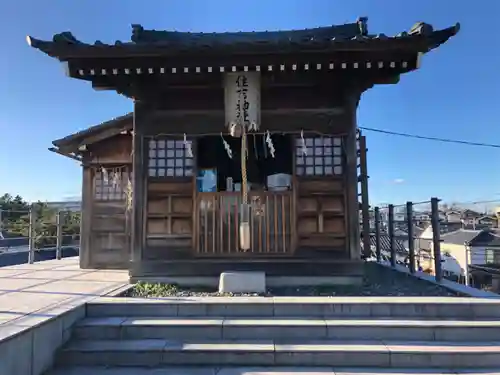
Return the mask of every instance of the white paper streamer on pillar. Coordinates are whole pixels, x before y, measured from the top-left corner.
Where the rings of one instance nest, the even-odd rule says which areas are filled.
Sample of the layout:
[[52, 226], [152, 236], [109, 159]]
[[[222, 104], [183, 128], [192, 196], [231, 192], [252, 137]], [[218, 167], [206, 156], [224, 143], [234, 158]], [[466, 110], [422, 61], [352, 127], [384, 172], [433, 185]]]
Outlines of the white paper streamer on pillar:
[[221, 137], [223, 144], [224, 147], [226, 151], [229, 158], [232, 159], [232, 151], [229, 144], [228, 143], [224, 138], [221, 132]]
[[184, 132], [183, 141], [186, 152], [186, 156], [190, 158], [192, 158], [193, 157], [192, 144], [191, 142], [187, 140], [187, 136]]
[[227, 128], [232, 124], [242, 124], [250, 131], [257, 131], [260, 126], [260, 118], [261, 114], [260, 105], [260, 72], [233, 72], [225, 74], [224, 78], [225, 92], [225, 121]]
[[270, 133], [268, 130], [266, 133], [266, 140], [267, 146], [269, 149], [270, 153], [273, 159], [275, 156], [275, 150]]
[[307, 150], [306, 143], [304, 137], [304, 133], [302, 129], [300, 134], [301, 136], [301, 150], [302, 154], [306, 156], [307, 154]]

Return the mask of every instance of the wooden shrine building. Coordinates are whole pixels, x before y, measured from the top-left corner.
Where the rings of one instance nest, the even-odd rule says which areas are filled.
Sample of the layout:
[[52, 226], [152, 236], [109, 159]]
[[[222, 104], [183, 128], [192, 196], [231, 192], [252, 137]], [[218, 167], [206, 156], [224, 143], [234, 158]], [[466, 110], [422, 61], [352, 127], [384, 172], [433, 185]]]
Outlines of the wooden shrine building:
[[134, 100], [134, 112], [53, 142], [53, 151], [80, 160], [83, 167], [83, 208], [80, 257], [82, 268], [129, 268], [132, 280], [172, 280], [196, 284], [212, 282], [223, 271], [263, 270], [269, 278], [288, 283], [334, 282], [343, 283], [360, 282], [362, 273], [359, 221], [357, 135], [356, 111], [362, 93], [377, 84], [396, 84], [401, 74], [419, 69], [422, 55], [444, 43], [458, 32], [459, 25], [440, 30], [419, 22], [408, 31], [392, 36], [369, 33], [365, 17], [353, 23], [312, 29], [270, 32], [198, 33], [148, 30], [133, 24], [131, 42], [85, 44], [68, 32], [57, 34], [49, 42], [27, 37], [31, 46], [63, 63], [70, 77], [91, 83], [95, 90], [113, 90]]

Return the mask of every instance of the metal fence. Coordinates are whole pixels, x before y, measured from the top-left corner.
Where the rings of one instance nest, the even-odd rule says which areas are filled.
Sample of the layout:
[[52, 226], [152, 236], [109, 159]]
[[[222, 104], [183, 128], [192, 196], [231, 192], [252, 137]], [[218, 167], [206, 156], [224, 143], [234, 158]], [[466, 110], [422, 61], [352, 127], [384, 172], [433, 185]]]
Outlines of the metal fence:
[[[410, 202], [400, 205], [388, 205], [370, 210], [369, 225], [363, 226], [362, 237], [363, 255], [366, 260], [379, 262], [393, 267], [404, 266], [408, 268], [410, 273], [424, 272], [438, 280], [447, 279], [478, 288], [500, 292], [500, 232], [498, 228], [498, 221], [492, 210], [487, 214], [487, 208], [480, 209], [468, 208], [465, 202], [454, 205], [455, 209], [449, 205], [441, 204], [438, 198], [431, 198], [428, 202]], [[369, 227], [368, 240], [364, 239]]]
[[68, 256], [78, 255], [80, 238], [80, 211], [62, 211], [48, 207], [42, 204], [34, 204], [25, 210], [0, 210], [0, 266], [12, 265], [26, 262], [31, 264], [38, 260], [59, 259]]
[[[363, 250], [366, 259], [394, 266], [401, 265], [407, 266], [412, 274], [419, 271], [433, 275], [439, 282], [443, 277], [441, 262], [440, 239], [439, 201], [436, 197], [428, 201], [415, 203], [409, 202], [403, 205], [389, 205], [385, 207], [374, 207], [370, 225], [370, 248]], [[367, 242], [362, 240], [363, 248], [367, 247]], [[415, 210], [417, 206], [421, 210]]]

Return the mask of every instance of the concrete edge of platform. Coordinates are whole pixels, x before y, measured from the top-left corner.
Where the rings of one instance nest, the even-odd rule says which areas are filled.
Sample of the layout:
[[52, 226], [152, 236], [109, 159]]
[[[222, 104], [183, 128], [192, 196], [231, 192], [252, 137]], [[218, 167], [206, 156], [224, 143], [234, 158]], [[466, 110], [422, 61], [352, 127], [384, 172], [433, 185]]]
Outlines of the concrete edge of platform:
[[[362, 277], [354, 276], [269, 276], [265, 276], [266, 287], [272, 288], [283, 287], [305, 287], [329, 285], [360, 285], [362, 282]], [[204, 276], [165, 276], [163, 277], [142, 277], [136, 279], [132, 278], [133, 283], [140, 281], [150, 283], [155, 283], [174, 284], [181, 287], [205, 287], [217, 289], [219, 286], [220, 277]]]
[[[72, 298], [36, 311], [13, 320], [0, 326], [0, 374], [33, 375], [40, 375], [52, 365], [55, 353], [70, 338], [73, 325], [86, 316], [86, 303], [99, 298], [98, 294], [81, 298]], [[121, 283], [101, 291], [100, 295], [112, 297], [119, 295], [123, 289], [131, 285]]]
[[500, 295], [492, 292], [481, 290], [468, 286], [461, 284], [448, 280], [443, 280], [440, 282], [436, 281], [434, 277], [424, 272], [416, 272], [413, 274], [411, 274], [408, 268], [397, 264], [395, 268], [389, 265], [378, 263], [376, 263], [382, 267], [388, 268], [397, 272], [400, 272], [416, 278], [445, 288], [453, 292], [458, 293], [464, 294], [470, 297], [479, 298], [500, 299]]
[[102, 296], [103, 297], [121, 297], [123, 296], [130, 290], [134, 287], [134, 284], [127, 283], [127, 284], [119, 286], [119, 287], [112, 290]]
[[500, 299], [468, 297], [443, 297], [397, 296], [375, 297], [366, 296], [352, 297], [318, 297], [314, 296], [276, 297], [246, 296], [187, 296], [185, 297], [179, 296], [151, 298], [135, 297], [108, 297], [104, 296], [88, 302], [93, 305], [120, 304], [120, 303], [131, 304], [234, 304], [273, 304], [277, 305], [314, 304], [355, 304], [359, 305], [380, 304], [434, 304], [438, 305], [447, 304], [496, 304], [500, 305]]

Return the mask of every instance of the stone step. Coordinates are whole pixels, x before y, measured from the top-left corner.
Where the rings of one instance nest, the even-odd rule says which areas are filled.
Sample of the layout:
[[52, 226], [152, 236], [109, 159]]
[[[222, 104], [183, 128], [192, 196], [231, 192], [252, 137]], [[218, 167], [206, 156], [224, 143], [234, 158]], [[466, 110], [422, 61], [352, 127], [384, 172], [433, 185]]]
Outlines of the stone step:
[[147, 340], [74, 340], [64, 347], [57, 357], [58, 365], [89, 366], [145, 366], [149, 367], [174, 365], [225, 366], [321, 366], [399, 368], [487, 368], [500, 367], [500, 342], [475, 343], [436, 342], [360, 341], [321, 340], [317, 341], [255, 340], [171, 341], [158, 339]]
[[371, 319], [366, 320], [350, 319], [326, 319], [314, 318], [308, 319], [286, 318], [215, 318], [195, 317], [181, 318], [137, 317], [133, 318], [121, 317], [85, 318], [74, 327], [73, 334], [76, 339], [110, 340], [117, 339], [127, 340], [134, 339], [292, 339], [381, 340], [432, 341], [500, 341], [500, 321], [424, 320]]
[[[326, 367], [273, 367], [232, 367], [228, 368], [186, 367], [158, 367], [154, 368], [134, 367], [122, 368], [116, 367], [112, 368], [98, 367], [64, 367], [51, 371], [46, 375], [285, 375], [289, 374], [312, 375], [418, 375], [422, 375], [422, 372], [409, 369], [388, 369], [376, 368], [372, 369], [368, 368], [350, 368], [346, 369]], [[456, 374], [479, 375], [499, 375], [500, 369], [478, 370], [466, 370], [458, 371], [434, 369], [426, 369], [425, 375], [447, 375]]]
[[119, 298], [102, 298], [97, 302], [89, 303], [87, 307], [87, 317], [116, 316], [128, 316], [132, 317], [145, 316], [165, 317], [174, 316], [186, 317], [191, 316], [238, 317], [244, 316], [255, 317], [268, 317], [272, 316], [289, 317], [393, 317], [408, 319], [416, 318], [443, 319], [500, 319], [500, 299], [459, 298], [451, 297], [304, 297], [297, 298], [287, 297], [178, 297], [159, 299]]

